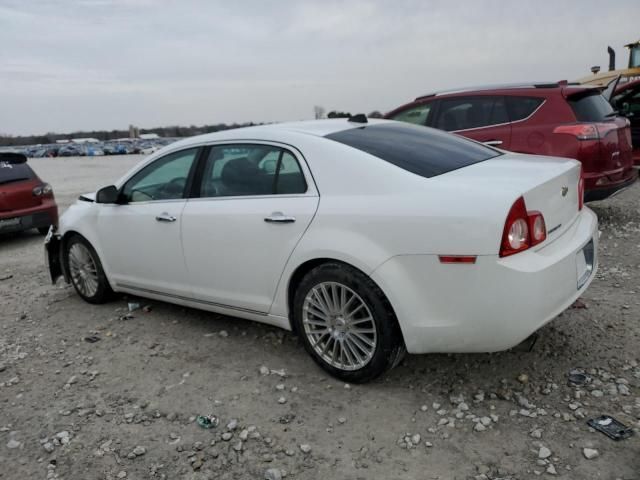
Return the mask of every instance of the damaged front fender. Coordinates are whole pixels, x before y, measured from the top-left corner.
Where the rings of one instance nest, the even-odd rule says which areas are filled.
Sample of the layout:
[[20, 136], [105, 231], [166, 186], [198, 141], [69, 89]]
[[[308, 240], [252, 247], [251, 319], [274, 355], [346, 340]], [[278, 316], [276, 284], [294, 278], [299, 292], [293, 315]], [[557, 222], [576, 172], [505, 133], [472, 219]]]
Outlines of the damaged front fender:
[[52, 283], [55, 284], [60, 277], [65, 277], [65, 280], [67, 280], [63, 266], [62, 257], [62, 245], [61, 236], [56, 233], [56, 226], [51, 226], [44, 242], [45, 262], [48, 266]]

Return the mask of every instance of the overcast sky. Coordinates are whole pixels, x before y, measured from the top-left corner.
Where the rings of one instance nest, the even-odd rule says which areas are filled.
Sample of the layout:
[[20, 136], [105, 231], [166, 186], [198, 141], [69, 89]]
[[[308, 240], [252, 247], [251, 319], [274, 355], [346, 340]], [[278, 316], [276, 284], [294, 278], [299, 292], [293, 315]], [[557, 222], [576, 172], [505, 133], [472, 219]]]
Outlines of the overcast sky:
[[79, 130], [127, 128], [130, 122], [140, 127], [241, 122], [281, 121], [312, 118], [314, 105], [353, 112], [387, 111], [422, 93], [459, 86], [520, 81], [574, 79], [588, 74], [590, 65], [607, 66], [606, 45], [616, 48], [619, 66], [626, 66], [628, 52], [622, 45], [640, 39], [640, 0], [490, 1], [459, 1], [397, 0], [393, 1], [183, 0], [0, 0], [0, 133], [25, 134]]

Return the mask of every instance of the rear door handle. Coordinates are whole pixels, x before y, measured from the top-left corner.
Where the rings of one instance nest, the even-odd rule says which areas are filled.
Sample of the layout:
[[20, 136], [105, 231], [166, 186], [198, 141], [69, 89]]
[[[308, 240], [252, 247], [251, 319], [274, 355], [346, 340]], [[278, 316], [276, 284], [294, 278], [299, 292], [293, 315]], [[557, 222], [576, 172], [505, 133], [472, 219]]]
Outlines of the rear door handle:
[[488, 146], [498, 146], [502, 145], [503, 142], [500, 140], [489, 140], [482, 143]]
[[295, 217], [289, 216], [284, 215], [282, 212], [274, 212], [269, 216], [265, 218], [264, 217], [264, 221], [268, 223], [292, 223], [296, 221]]
[[168, 214], [167, 212], [163, 212], [163, 213], [155, 217], [156, 221], [161, 222], [175, 222], [177, 218], [173, 216]]

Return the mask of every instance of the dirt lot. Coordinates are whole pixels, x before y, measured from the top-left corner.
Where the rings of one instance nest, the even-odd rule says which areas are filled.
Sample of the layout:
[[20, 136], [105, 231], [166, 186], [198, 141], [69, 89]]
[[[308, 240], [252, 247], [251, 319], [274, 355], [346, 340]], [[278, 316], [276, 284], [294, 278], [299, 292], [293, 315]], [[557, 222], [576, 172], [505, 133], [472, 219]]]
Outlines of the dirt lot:
[[[639, 431], [640, 421], [640, 184], [617, 197], [593, 206], [601, 220], [600, 272], [581, 302], [541, 330], [541, 337], [532, 352], [506, 352], [498, 354], [410, 356], [386, 377], [370, 385], [346, 385], [327, 376], [311, 361], [294, 335], [263, 325], [156, 302], [144, 302], [152, 311], [137, 310], [126, 320], [127, 298], [100, 307], [83, 303], [69, 286], [51, 286], [43, 262], [42, 236], [32, 233], [0, 238], [0, 479], [151, 479], [155, 478], [294, 479], [497, 479], [561, 478], [574, 479], [640, 479], [640, 434], [618, 443], [588, 428], [585, 420], [606, 413]], [[139, 160], [139, 156], [74, 159], [41, 159], [29, 161], [39, 174], [53, 185], [62, 210], [79, 194], [111, 182]], [[568, 384], [568, 373], [576, 367], [588, 373], [589, 383], [579, 387]], [[213, 413], [221, 418], [218, 428], [202, 429], [194, 416]]]

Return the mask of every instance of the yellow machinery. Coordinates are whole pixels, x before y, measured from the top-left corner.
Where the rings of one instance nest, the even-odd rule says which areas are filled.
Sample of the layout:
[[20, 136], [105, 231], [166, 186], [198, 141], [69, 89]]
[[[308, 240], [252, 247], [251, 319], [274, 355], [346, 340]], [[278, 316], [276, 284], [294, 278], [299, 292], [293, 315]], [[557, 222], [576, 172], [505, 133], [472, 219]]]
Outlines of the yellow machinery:
[[605, 86], [620, 75], [622, 82], [640, 79], [640, 40], [624, 46], [629, 49], [629, 57], [628, 68], [615, 70], [615, 51], [610, 47], [608, 47], [609, 59], [609, 70], [605, 72], [600, 72], [600, 66], [595, 66], [591, 68], [593, 75], [579, 79], [576, 83], [600, 86]]

